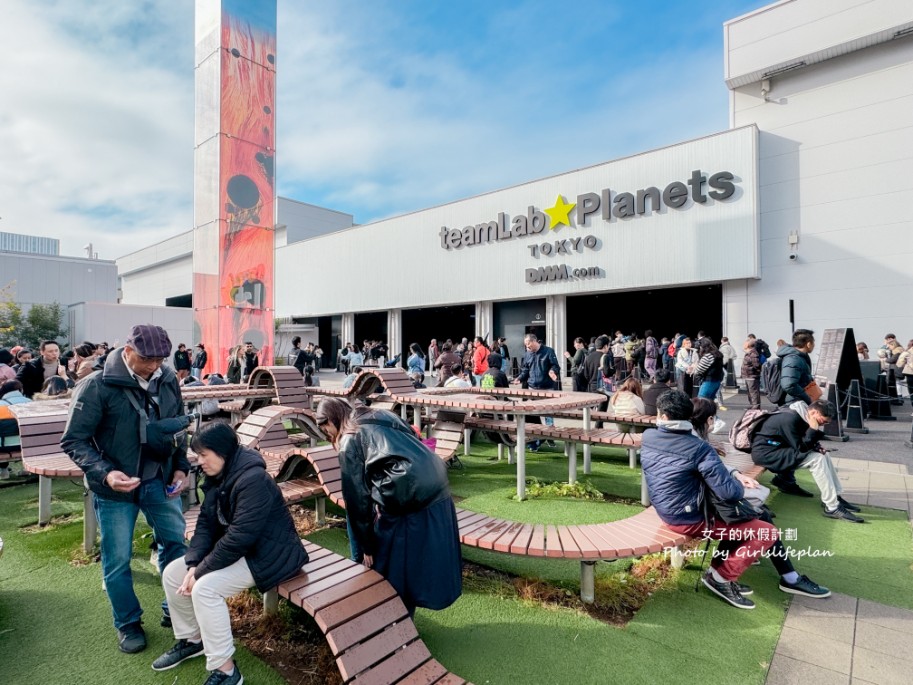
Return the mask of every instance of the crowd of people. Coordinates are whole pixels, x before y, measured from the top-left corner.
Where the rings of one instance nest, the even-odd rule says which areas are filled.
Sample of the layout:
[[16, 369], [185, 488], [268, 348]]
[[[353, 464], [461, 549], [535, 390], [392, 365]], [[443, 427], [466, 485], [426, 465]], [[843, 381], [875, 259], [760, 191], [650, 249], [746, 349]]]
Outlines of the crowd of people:
[[[264, 591], [297, 574], [307, 559], [282, 496], [257, 452], [240, 446], [236, 432], [225, 422], [208, 423], [195, 431], [191, 444], [206, 475], [204, 504], [189, 548], [179, 498], [187, 485], [190, 468], [180, 385], [226, 382], [219, 372], [201, 376], [207, 362], [205, 345], [172, 347], [168, 333], [156, 325], [137, 325], [121, 347], [85, 342], [63, 356], [56, 341], [44, 341], [34, 355], [26, 349], [0, 350], [0, 407], [71, 395], [70, 416], [60, 445], [85, 472], [101, 531], [101, 569], [120, 649], [128, 654], [145, 650], [146, 638], [130, 567], [135, 522], [141, 511], [153, 529], [164, 594], [161, 625], [172, 628], [176, 643], [152, 663], [153, 670], [168, 670], [193, 657], [205, 656], [210, 675], [205, 685], [238, 685], [244, 681], [236, 664], [226, 598], [252, 586]], [[779, 577], [779, 590], [818, 599], [831, 592], [794, 569], [766, 502], [771, 491], [721, 460], [726, 450], [712, 435], [719, 430], [720, 387], [738, 360], [750, 407], [733, 429], [745, 430], [753, 463], [775, 474], [771, 484], [784, 494], [811, 499], [815, 495], [797, 483], [796, 470], [807, 469], [818, 488], [824, 517], [861, 524], [860, 507], [844, 499], [836, 468], [821, 440], [837, 409], [821, 397], [810, 368], [815, 332], [798, 328], [788, 343], [778, 340], [774, 350], [752, 334], [743, 342], [741, 358], [725, 336], [718, 345], [702, 333], [657, 339], [652, 333], [575, 338], [573, 350], [558, 354], [531, 333], [523, 337], [524, 352], [513, 367], [505, 339], [431, 340], [427, 355], [417, 342], [410, 345], [405, 368], [418, 386], [431, 374], [444, 387], [562, 389], [561, 374], [568, 373], [574, 390], [603, 393], [602, 407], [619, 416], [657, 415], [657, 427], [643, 435], [642, 461], [645, 481], [658, 516], [675, 532], [719, 540], [702, 581], [708, 590], [736, 608], [752, 609], [751, 588], [738, 581], [750, 564], [769, 557]], [[406, 422], [392, 413], [329, 396], [318, 403], [316, 423], [338, 450], [352, 559], [378, 571], [392, 584], [412, 615], [417, 607], [440, 609], [452, 604], [461, 594], [461, 559], [458, 526], [445, 466]], [[904, 348], [889, 334], [876, 358], [913, 382], [913, 340]], [[232, 349], [226, 362], [228, 380], [245, 381], [259, 364], [258, 351], [249, 341]], [[310, 382], [323, 352], [296, 336], [288, 361]], [[352, 376], [367, 359], [385, 360], [388, 348], [379, 341], [366, 341], [360, 349], [349, 343], [341, 356]], [[761, 380], [765, 366], [775, 361], [779, 369], [776, 408], [761, 411]], [[868, 346], [859, 343], [860, 360], [868, 356]]]

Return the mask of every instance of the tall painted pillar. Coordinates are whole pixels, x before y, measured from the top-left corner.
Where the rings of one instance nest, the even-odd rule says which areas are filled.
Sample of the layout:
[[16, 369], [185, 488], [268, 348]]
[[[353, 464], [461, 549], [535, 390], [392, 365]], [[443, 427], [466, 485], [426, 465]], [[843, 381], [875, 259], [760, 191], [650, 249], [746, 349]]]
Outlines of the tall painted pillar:
[[195, 312], [194, 341], [203, 343], [208, 353], [207, 372], [224, 372], [229, 348], [250, 340], [260, 352], [261, 365], [271, 364], [274, 354], [274, 251], [276, 35], [276, 0], [196, 0], [195, 28], [196, 50], [195, 56], [194, 253], [193, 305]]

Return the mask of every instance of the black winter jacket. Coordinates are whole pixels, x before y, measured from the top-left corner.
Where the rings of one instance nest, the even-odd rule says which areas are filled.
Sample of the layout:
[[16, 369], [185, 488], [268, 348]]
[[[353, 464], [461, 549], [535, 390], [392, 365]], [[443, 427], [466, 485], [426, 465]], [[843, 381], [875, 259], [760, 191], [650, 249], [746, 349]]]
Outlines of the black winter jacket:
[[450, 496], [446, 465], [418, 439], [411, 427], [398, 416], [386, 410], [357, 407], [350, 421], [356, 426], [355, 432], [342, 435], [339, 448], [342, 490], [348, 517], [356, 539], [367, 555], [374, 555], [378, 546], [374, 531], [374, 509], [375, 505], [388, 514], [396, 516], [416, 512]]
[[785, 404], [789, 404], [799, 399], [810, 405], [812, 401], [804, 389], [813, 379], [811, 372], [811, 364], [809, 354], [801, 352], [791, 345], [783, 345], [777, 351], [777, 355], [781, 360], [781, 378], [780, 383], [782, 390], [786, 393]]
[[40, 393], [45, 380], [44, 375], [43, 357], [39, 356], [21, 365], [17, 373], [16, 378], [23, 386], [23, 394], [27, 397], [31, 398], [35, 393]]
[[736, 500], [744, 496], [744, 488], [731, 474], [711, 445], [692, 434], [690, 429], [678, 430], [661, 427], [643, 433], [641, 461], [651, 501], [661, 519], [669, 525], [688, 525], [704, 522], [703, 503], [703, 485], [704, 481], [722, 500]]
[[584, 390], [590, 392], [598, 392], [598, 385], [600, 377], [610, 378], [615, 374], [614, 363], [614, 359], [610, 351], [602, 352], [598, 350], [593, 351], [588, 352], [583, 361], [580, 376], [586, 380], [586, 387]]
[[[139, 415], [124, 393], [132, 391], [140, 406], [151, 403], [147, 392], [142, 389], [131, 374], [123, 358], [123, 348], [118, 348], [107, 355], [104, 368], [84, 378], [76, 387], [71, 399], [68, 422], [61, 440], [61, 447], [85, 473], [91, 490], [102, 497], [113, 500], [132, 501], [135, 493], [116, 492], [104, 483], [109, 471], [119, 470], [130, 476], [140, 476], [140, 459], [142, 450]], [[163, 419], [183, 415], [183, 406], [176, 375], [169, 367], [161, 366], [162, 375], [158, 380], [158, 418]], [[166, 482], [171, 482], [175, 470], [189, 473], [190, 467], [186, 454], [186, 447], [181, 447], [161, 468]]]
[[274, 480], [266, 471], [265, 462], [257, 452], [242, 447], [226, 462], [221, 475], [215, 478], [207, 477], [203, 487], [205, 497], [195, 531], [185, 558], [188, 567], [197, 567], [194, 576], [198, 579], [210, 572], [225, 568], [245, 558], [259, 590], [265, 591], [296, 575], [308, 559], [282, 495]]
[[784, 409], [766, 418], [754, 434], [752, 441], [751, 454], [753, 462], [773, 472], [778, 473], [796, 468], [824, 436], [823, 431], [813, 429], [797, 412]]

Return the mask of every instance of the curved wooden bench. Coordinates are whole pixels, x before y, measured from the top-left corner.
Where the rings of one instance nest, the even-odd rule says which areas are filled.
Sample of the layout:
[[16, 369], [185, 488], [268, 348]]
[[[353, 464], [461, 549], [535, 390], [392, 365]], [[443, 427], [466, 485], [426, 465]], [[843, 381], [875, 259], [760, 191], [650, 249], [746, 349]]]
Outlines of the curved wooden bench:
[[[311, 398], [304, 383], [303, 375], [293, 366], [262, 366], [255, 369], [248, 380], [248, 386], [252, 389], [261, 390], [272, 389], [279, 404], [292, 407], [311, 408]], [[257, 408], [250, 406], [251, 412]]]
[[[39, 476], [39, 495], [38, 518], [39, 525], [46, 525], [51, 519], [51, 506], [52, 478], [82, 479], [85, 473], [60, 449], [60, 441], [67, 423], [68, 415], [67, 411], [59, 407], [48, 407], [47, 413], [17, 415], [20, 432], [23, 470]], [[94, 509], [92, 505], [91, 495], [87, 494], [84, 501], [86, 545], [90, 536], [94, 545]], [[14, 407], [13, 413], [18, 413]]]
[[[625, 519], [599, 524], [571, 525], [525, 524], [457, 508], [460, 542], [465, 545], [512, 555], [580, 560], [581, 564], [581, 596], [584, 602], [592, 602], [594, 597], [594, 563], [599, 560], [607, 561], [668, 551], [676, 567], [682, 564], [681, 546], [691, 539], [687, 536], [670, 531], [651, 506]], [[295, 448], [294, 453], [312, 464], [317, 477], [330, 500], [342, 508], [346, 506], [342, 494], [338, 454], [332, 446], [311, 449]], [[752, 477], [758, 477], [764, 469], [753, 464], [750, 455], [733, 450], [727, 450], [726, 463], [738, 467], [741, 472]]]
[[[276, 596], [281, 596], [310, 613], [326, 636], [343, 679], [346, 684], [356, 679], [358, 684], [415, 683], [461, 684], [466, 682], [435, 661], [420, 638], [406, 608], [391, 585], [378, 573], [310, 542], [303, 541], [310, 558], [301, 573], [263, 596], [267, 611], [275, 611]], [[238, 429], [239, 438], [244, 445], [259, 451], [266, 461], [268, 472], [278, 479], [289, 478], [278, 483], [287, 503], [302, 499], [289, 494], [302, 492], [329, 496], [337, 504], [343, 503], [338, 455], [332, 447], [303, 448], [295, 444], [285, 425], [301, 429], [305, 440], [323, 436], [311, 411], [289, 407], [267, 407], [252, 413]], [[192, 537], [199, 515], [199, 507], [194, 507], [185, 514], [187, 537]], [[301, 465], [308, 468], [308, 477], [302, 478], [299, 473]]]

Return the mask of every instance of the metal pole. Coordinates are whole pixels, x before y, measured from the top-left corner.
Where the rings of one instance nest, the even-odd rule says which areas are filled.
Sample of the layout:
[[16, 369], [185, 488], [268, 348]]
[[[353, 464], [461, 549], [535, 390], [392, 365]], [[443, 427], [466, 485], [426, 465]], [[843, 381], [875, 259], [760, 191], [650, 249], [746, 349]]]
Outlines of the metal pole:
[[526, 441], [525, 420], [525, 414], [517, 414], [517, 441], [516, 452], [517, 474], [517, 496], [518, 500], [524, 500], [526, 491], [525, 480], [525, 445]]
[[[590, 442], [586, 441], [583, 445], [584, 474], [591, 474], [591, 454], [592, 446]], [[591, 407], [583, 407], [583, 427], [586, 432], [591, 430]]]

